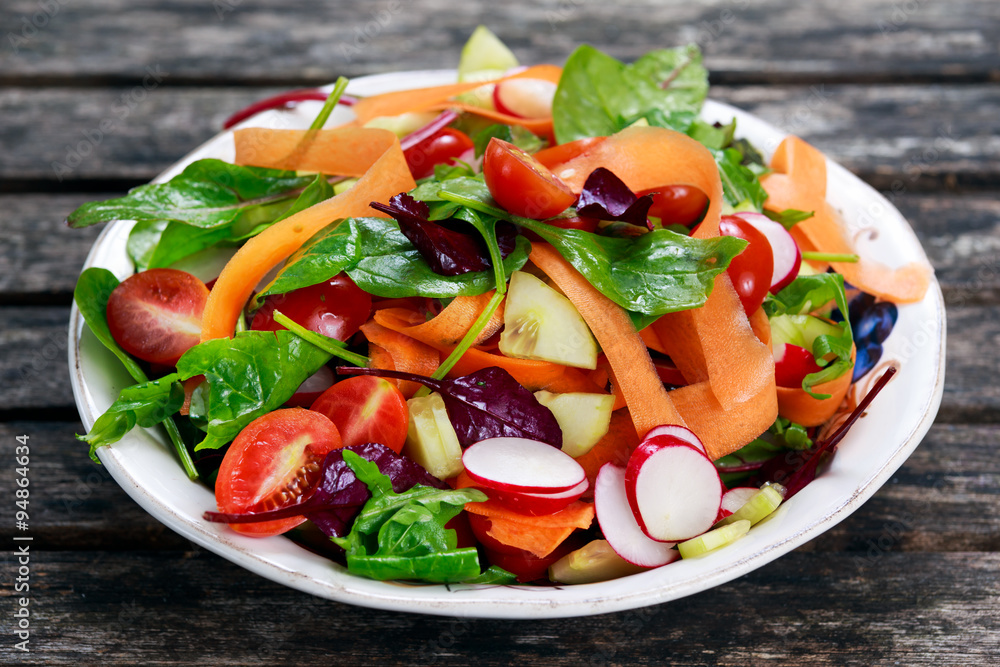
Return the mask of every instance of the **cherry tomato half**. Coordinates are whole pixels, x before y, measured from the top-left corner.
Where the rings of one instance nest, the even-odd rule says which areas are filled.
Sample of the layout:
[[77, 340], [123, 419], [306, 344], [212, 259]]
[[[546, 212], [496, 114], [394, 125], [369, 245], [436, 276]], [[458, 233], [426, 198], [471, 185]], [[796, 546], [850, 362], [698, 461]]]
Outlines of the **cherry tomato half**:
[[373, 442], [383, 444], [398, 453], [402, 450], [407, 434], [409, 415], [406, 400], [398, 388], [392, 383], [382, 378], [371, 376], [356, 376], [338, 382], [325, 391], [311, 406], [311, 410], [321, 413], [330, 419], [337, 427], [345, 447]]
[[789, 388], [801, 388], [803, 379], [808, 375], [822, 370], [820, 366], [815, 362], [815, 358], [812, 352], [800, 346], [787, 343], [783, 343], [780, 350], [776, 347], [774, 351], [775, 355], [775, 373], [777, 386]]
[[653, 203], [647, 215], [659, 218], [664, 226], [675, 224], [690, 226], [700, 221], [706, 212], [709, 202], [707, 195], [696, 187], [687, 185], [672, 185], [638, 193], [638, 197], [653, 192]]
[[518, 549], [516, 553], [500, 553], [483, 545], [483, 554], [488, 562], [516, 575], [519, 582], [526, 583], [547, 577], [548, 568], [561, 558], [582, 546], [582, 541], [574, 534], [569, 537], [547, 556], [540, 558], [528, 551]]
[[773, 254], [767, 238], [751, 224], [736, 216], [723, 216], [720, 222], [720, 234], [740, 238], [748, 241], [747, 247], [733, 259], [727, 270], [747, 315], [753, 313], [762, 303], [769, 289], [773, 272]]
[[[237, 513], [275, 509], [299, 503], [318, 481], [322, 462], [327, 453], [343, 445], [337, 427], [322, 414], [301, 408], [289, 408], [274, 411], [256, 419], [244, 428], [232, 443], [220, 466], [215, 487], [217, 505], [220, 512]], [[293, 517], [266, 522], [229, 525], [237, 532], [260, 537], [281, 534], [304, 522], [306, 517]]]
[[294, 290], [285, 294], [266, 296], [262, 307], [255, 313], [250, 329], [262, 331], [275, 331], [285, 328], [273, 320], [273, 314], [276, 309], [303, 327], [321, 334], [343, 341], [353, 335], [369, 318], [371, 311], [371, 296], [356, 286], [346, 274], [342, 273], [326, 282]]
[[404, 154], [409, 168], [414, 179], [424, 178], [433, 175], [435, 165], [449, 163], [454, 159], [460, 157], [469, 150], [474, 148], [474, 143], [467, 135], [460, 131], [449, 127], [445, 128], [405, 150]]
[[483, 164], [483, 175], [492, 196], [504, 209], [516, 215], [541, 220], [554, 217], [573, 204], [577, 197], [566, 184], [532, 156], [514, 145], [494, 137], [486, 148]]
[[115, 341], [130, 354], [151, 363], [173, 366], [183, 353], [200, 341], [202, 314], [210, 291], [200, 280], [188, 273], [176, 269], [158, 268], [136, 273], [118, 285], [110, 295], [106, 311], [109, 329]]

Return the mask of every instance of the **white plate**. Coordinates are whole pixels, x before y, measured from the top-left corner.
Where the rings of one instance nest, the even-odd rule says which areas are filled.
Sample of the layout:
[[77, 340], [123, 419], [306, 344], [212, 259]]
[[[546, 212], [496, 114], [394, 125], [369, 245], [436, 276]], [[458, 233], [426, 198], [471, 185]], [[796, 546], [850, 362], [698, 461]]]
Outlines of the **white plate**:
[[[922, 302], [901, 307], [896, 328], [884, 346], [884, 358], [900, 361], [899, 376], [881, 393], [868, 415], [853, 427], [826, 472], [740, 541], [712, 554], [610, 582], [575, 586], [516, 586], [412, 585], [368, 580], [348, 574], [345, 569], [281, 537], [257, 539], [240, 536], [223, 525], [202, 521], [202, 512], [215, 507], [214, 496], [208, 489], [187, 479], [162, 433], [137, 429], [115, 445], [98, 450], [102, 462], [125, 491], [148, 512], [182, 536], [262, 576], [305, 592], [342, 602], [390, 610], [469, 617], [522, 618], [568, 617], [611, 612], [674, 600], [725, 583], [774, 560], [842, 521], [875, 493], [903, 463], [928, 430], [940, 405], [944, 377], [945, 315], [941, 291], [935, 280]], [[861, 253], [876, 255], [891, 266], [926, 258], [917, 239], [903, 217], [885, 198], [838, 165], [828, 162], [830, 199], [853, 229], [875, 228], [878, 238], [862, 242]], [[87, 429], [131, 381], [124, 370], [87, 329], [75, 306], [71, 315], [69, 355], [75, 399]], [[784, 136], [779, 130], [742, 111], [719, 103], [707, 102], [703, 115], [708, 121], [738, 119], [738, 132], [770, 155]], [[131, 223], [114, 223], [103, 231], [90, 253], [85, 266], [107, 267], [122, 279], [133, 272], [124, 250]], [[453, 71], [428, 71], [378, 75], [354, 80], [348, 92], [364, 95], [454, 81]], [[307, 127], [320, 105], [306, 102], [293, 111], [273, 111], [245, 122], [244, 126]], [[164, 182], [197, 158], [233, 159], [232, 134], [224, 131], [156, 179]], [[329, 125], [346, 121], [351, 113], [340, 106]]]

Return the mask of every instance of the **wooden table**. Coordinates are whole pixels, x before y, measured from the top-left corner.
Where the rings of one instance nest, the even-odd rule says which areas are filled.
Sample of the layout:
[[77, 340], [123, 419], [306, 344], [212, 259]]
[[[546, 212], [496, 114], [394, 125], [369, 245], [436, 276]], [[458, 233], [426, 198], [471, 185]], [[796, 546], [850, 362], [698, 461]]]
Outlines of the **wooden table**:
[[[995, 452], [1000, 440], [1000, 109], [1000, 5], [994, 0], [931, 2], [927, 0], [719, 0], [709, 3], [639, 1], [626, 7], [594, 0], [446, 3], [439, 0], [389, 0], [373, 3], [243, 0], [7, 0], [0, 7], [0, 346], [0, 441], [3, 447], [3, 608], [0, 662], [185, 664], [370, 663], [441, 664], [1000, 665], [1000, 469]], [[317, 599], [269, 582], [192, 545], [145, 514], [72, 437], [82, 430], [67, 381], [66, 334], [71, 290], [97, 229], [67, 230], [63, 218], [82, 201], [113, 196], [147, 180], [216, 132], [227, 114], [276, 91], [381, 71], [455, 66], [459, 46], [478, 22], [488, 23], [525, 62], [561, 62], [575, 44], [586, 41], [628, 60], [656, 47], [698, 40], [712, 71], [712, 97], [738, 105], [810, 141], [891, 197], [913, 225], [934, 265], [948, 304], [947, 382], [938, 419], [920, 448], [871, 501], [830, 532], [762, 569], [713, 590], [657, 607], [590, 618], [527, 622], [448, 619], [368, 610]], [[28, 435], [31, 449], [30, 654], [16, 651], [14, 524], [14, 444], [17, 435]]]

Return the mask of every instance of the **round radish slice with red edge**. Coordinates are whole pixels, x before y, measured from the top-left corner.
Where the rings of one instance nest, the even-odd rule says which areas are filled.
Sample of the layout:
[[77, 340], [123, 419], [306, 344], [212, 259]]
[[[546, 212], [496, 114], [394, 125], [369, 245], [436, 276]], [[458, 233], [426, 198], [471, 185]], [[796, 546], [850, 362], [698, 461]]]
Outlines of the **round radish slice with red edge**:
[[495, 86], [493, 98], [497, 111], [522, 118], [542, 118], [550, 116], [552, 112], [552, 104], [556, 89], [556, 84], [545, 80], [526, 78], [513, 78], [502, 81]]
[[718, 515], [716, 521], [720, 520], [729, 516], [738, 510], [752, 497], [758, 493], [759, 489], [751, 487], [736, 487], [725, 492], [722, 499]]
[[706, 454], [678, 438], [662, 435], [640, 444], [631, 455], [626, 469], [625, 488], [629, 504], [640, 528], [652, 539], [665, 542], [675, 542], [691, 538], [711, 528], [718, 515], [724, 488], [715, 466]]
[[602, 532], [612, 549], [622, 558], [631, 564], [643, 567], [657, 567], [670, 563], [679, 557], [672, 544], [652, 540], [641, 529], [635, 519], [626, 496], [625, 485], [625, 469], [607, 462], [600, 470], [595, 482], [595, 512]]
[[109, 329], [114, 339], [128, 353], [147, 362], [173, 366], [184, 352], [200, 342], [202, 315], [209, 293], [208, 288], [195, 276], [177, 269], [157, 268], [137, 273], [119, 284], [110, 294], [106, 311]]
[[670, 436], [681, 440], [695, 447], [705, 453], [705, 447], [699, 438], [689, 429], [683, 426], [670, 424], [671, 425], [661, 425], [650, 429], [643, 438], [643, 442], [650, 441], [659, 436]]
[[558, 512], [577, 500], [585, 493], [589, 486], [589, 482], [585, 479], [570, 490], [557, 493], [525, 493], [490, 490], [491, 494], [501, 503], [513, 511], [532, 516], [546, 515]]
[[742, 212], [734, 214], [752, 225], [766, 237], [770, 243], [773, 255], [773, 276], [771, 282], [770, 291], [775, 294], [788, 285], [797, 277], [801, 263], [801, 252], [793, 237], [784, 226], [762, 214], [753, 212]]
[[473, 480], [490, 488], [502, 491], [541, 494], [552, 494], [569, 491], [586, 479], [585, 470], [569, 455], [548, 444], [524, 438], [499, 437], [481, 441], [467, 448], [463, 454], [462, 461], [468, 474]]

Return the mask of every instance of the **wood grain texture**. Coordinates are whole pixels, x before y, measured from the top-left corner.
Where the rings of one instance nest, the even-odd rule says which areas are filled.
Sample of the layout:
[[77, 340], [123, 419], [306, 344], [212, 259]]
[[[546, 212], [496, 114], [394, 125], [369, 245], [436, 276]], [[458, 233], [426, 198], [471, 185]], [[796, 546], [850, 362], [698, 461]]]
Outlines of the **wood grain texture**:
[[[793, 553], [750, 574], [698, 595], [649, 608], [586, 618], [529, 621], [444, 618], [362, 609], [311, 597], [257, 577], [203, 550], [153, 552], [42, 552], [34, 554], [32, 660], [57, 665], [87, 662], [165, 664], [485, 665], [549, 665], [584, 666], [655, 664], [685, 665], [856, 666], [886, 665], [992, 667], [1000, 647], [1000, 584], [995, 576], [1000, 555], [979, 553], [884, 554], [871, 569], [854, 555]], [[0, 646], [0, 661], [18, 660], [9, 641]]]
[[[898, 195], [932, 189], [960, 187], [994, 187], [1000, 184], [1000, 87], [984, 85], [877, 86], [819, 84], [811, 86], [716, 86], [710, 93], [713, 98], [745, 109], [785, 131], [798, 134], [878, 188]], [[0, 142], [9, 151], [0, 164], [0, 191], [9, 191], [22, 181], [45, 189], [91, 187], [88, 183], [115, 180], [133, 185], [146, 182], [218, 132], [225, 118], [245, 105], [274, 93], [277, 89], [258, 89], [163, 87], [139, 94], [128, 88], [79, 91], [56, 88], [0, 88], [0, 114], [6, 120], [0, 128]], [[53, 112], [39, 117], [38, 108]]]
[[[447, 3], [440, 0], [384, 0], [364, 6], [349, 2], [314, 3], [307, 0], [287, 0], [277, 5], [265, 0], [83, 0], [59, 3], [59, 10], [34, 18], [40, 7], [32, 0], [13, 0], [0, 7], [0, 22], [20, 38], [0, 51], [0, 83], [35, 81], [98, 85], [113, 82], [141, 82], [149, 67], [160, 69], [176, 82], [300, 85], [328, 82], [339, 76], [394, 70], [404, 61], [414, 68], [455, 67], [459, 49], [477, 23], [485, 23], [510, 45], [523, 62], [561, 62], [578, 43], [592, 43], [621, 58], [632, 60], [651, 48], [693, 42], [701, 45], [718, 82], [766, 82], [859, 80], [889, 82], [941, 79], [988, 81], [1000, 78], [1000, 57], [995, 48], [1000, 30], [1000, 10], [992, 0], [967, 0], [959, 4], [881, 0], [823, 0], [802, 5], [791, 0], [717, 0], [706, 4], [677, 0], [644, 0], [622, 4], [583, 0], [545, 0], [516, 3]], [[29, 21], [42, 25], [33, 32]]]

